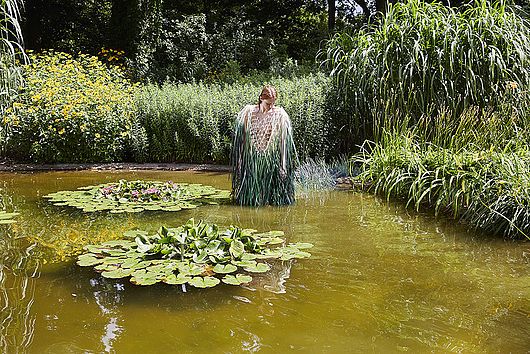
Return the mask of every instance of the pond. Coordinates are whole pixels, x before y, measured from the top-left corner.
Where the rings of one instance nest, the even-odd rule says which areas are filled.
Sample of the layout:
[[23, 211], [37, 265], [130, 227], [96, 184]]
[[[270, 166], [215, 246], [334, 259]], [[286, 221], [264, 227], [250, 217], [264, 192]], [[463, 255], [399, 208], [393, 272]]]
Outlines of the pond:
[[[51, 205], [41, 197], [52, 192], [125, 179], [167, 180], [205, 184], [228, 190], [230, 183], [228, 174], [160, 171], [81, 171], [77, 172], [0, 173], [0, 210], [20, 212], [16, 224], [0, 225], [0, 292], [1, 322], [0, 351], [6, 352], [54, 353], [101, 352], [282, 352], [290, 350], [309, 352], [502, 352], [523, 353], [530, 349], [530, 243], [523, 241], [507, 241], [470, 231], [451, 220], [436, 219], [430, 215], [409, 211], [399, 204], [389, 203], [371, 195], [344, 190], [322, 191], [299, 195], [295, 206], [250, 208], [230, 205], [211, 205], [172, 213], [156, 211], [129, 214], [91, 213]], [[312, 242], [311, 258], [287, 261], [272, 261], [272, 270], [257, 277], [247, 286], [219, 285], [209, 290], [162, 284], [144, 287], [132, 285], [127, 279], [106, 279], [89, 267], [78, 267], [71, 255], [85, 244], [119, 238], [124, 231], [138, 228], [154, 232], [161, 225], [175, 227], [184, 223], [191, 217], [224, 226], [237, 225], [262, 231], [283, 230], [288, 242]]]

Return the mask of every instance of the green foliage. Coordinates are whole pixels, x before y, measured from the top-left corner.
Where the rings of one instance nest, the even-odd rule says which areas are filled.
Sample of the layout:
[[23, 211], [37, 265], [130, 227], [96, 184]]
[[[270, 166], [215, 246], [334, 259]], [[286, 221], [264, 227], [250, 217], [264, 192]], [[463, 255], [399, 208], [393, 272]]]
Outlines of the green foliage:
[[413, 124], [425, 113], [447, 109], [456, 117], [466, 108], [472, 105], [484, 106], [496, 104], [500, 95], [505, 91], [506, 82], [514, 82], [527, 89], [530, 77], [530, 26], [501, 1], [493, 3], [483, 0], [460, 12], [436, 2], [428, 3], [418, 0], [411, 1], [392, 3], [378, 25], [368, 25], [354, 34], [338, 33], [328, 43], [327, 51], [322, 54], [341, 95], [345, 97], [346, 122], [348, 133], [345, 138], [360, 143], [366, 138], [373, 138], [373, 123], [385, 110], [404, 112], [411, 118], [408, 123]]
[[269, 81], [250, 84], [245, 80], [231, 84], [211, 84], [196, 83], [180, 84], [166, 83], [159, 87], [153, 84], [147, 84], [136, 97], [137, 113], [141, 124], [146, 130], [148, 139], [149, 151], [147, 159], [151, 161], [202, 161], [227, 162], [233, 137], [233, 125], [239, 111], [247, 104], [257, 104], [257, 99], [264, 85], [271, 84], [277, 88], [279, 95], [277, 104], [283, 107], [289, 115], [292, 123], [294, 139], [298, 153], [302, 156], [322, 156], [326, 154], [328, 145], [327, 136], [329, 129], [325, 98], [330, 87], [330, 82], [323, 74], [312, 74], [288, 79], [276, 78]]
[[[27, 59], [24, 53], [22, 46], [23, 39], [19, 23], [20, 17], [20, 12], [19, 8], [23, 6], [23, 1], [19, 0], [4, 0], [0, 2], [0, 100], [0, 118], [5, 119], [6, 111], [11, 103], [13, 98], [17, 95], [18, 87], [22, 85], [23, 81], [19, 68], [17, 64], [18, 58], [25, 61]], [[2, 124], [0, 127], [0, 152], [4, 153], [8, 133]]]
[[[156, 234], [149, 236], [143, 231], [128, 232], [127, 236], [136, 236], [135, 241], [122, 240], [105, 242], [101, 245], [89, 245], [84, 248], [89, 252], [79, 256], [77, 264], [81, 266], [92, 266], [106, 278], [122, 278], [131, 276], [130, 282], [139, 285], [151, 285], [161, 281], [170, 284], [188, 284], [200, 288], [216, 286], [221, 281], [214, 275], [223, 275], [222, 281], [227, 284], [236, 285], [250, 282], [253, 277], [241, 273], [230, 275], [226, 274], [242, 271], [260, 273], [270, 270], [270, 265], [254, 259], [277, 259], [308, 258], [310, 254], [302, 250], [313, 246], [307, 243], [296, 244], [270, 249], [266, 245], [275, 244], [281, 232], [273, 231], [267, 233], [255, 234], [256, 230], [246, 229], [231, 226], [226, 230], [220, 231], [218, 225], [207, 225], [201, 221], [197, 223], [191, 218], [186, 224], [176, 228], [161, 227]], [[280, 242], [285, 242], [280, 237]]]
[[131, 128], [135, 122], [133, 99], [136, 86], [124, 78], [124, 74], [117, 66], [107, 67], [95, 57], [82, 54], [75, 58], [68, 54], [50, 51], [39, 55], [30, 55], [31, 64], [25, 66], [24, 78], [28, 84], [20, 91], [18, 102], [14, 102], [8, 109], [9, 114], [3, 121], [4, 129], [8, 134], [7, 145], [13, 156], [21, 158], [29, 158], [37, 162], [71, 162], [118, 161], [140, 149], [131, 143]]
[[61, 191], [45, 195], [44, 198], [49, 198], [52, 203], [59, 206], [69, 206], [81, 209], [86, 212], [90, 212], [107, 210], [112, 213], [139, 212], [147, 210], [178, 211], [185, 209], [192, 209], [204, 204], [216, 204], [229, 200], [229, 191], [199, 184], [194, 184], [152, 181], [131, 181], [121, 180], [117, 183], [109, 183], [92, 186], [81, 187], [76, 191]]
[[[511, 237], [530, 236], [530, 180], [529, 97], [523, 92], [508, 92], [499, 109], [470, 107], [454, 120], [452, 112], [442, 112], [434, 118], [429, 115], [422, 116], [414, 130], [395, 123], [408, 121], [395, 112], [387, 112], [379, 142], [371, 145], [366, 144], [360, 154], [356, 155], [356, 163], [361, 165], [362, 172], [359, 178], [369, 188], [377, 193], [404, 199], [417, 209], [422, 205], [428, 205], [434, 208], [436, 214], [446, 213], [474, 227], [493, 233]], [[527, 107], [522, 110], [517, 107]]]
[[168, 78], [177, 81], [190, 81], [196, 78], [206, 76], [207, 66], [204, 56], [208, 49], [209, 45], [205, 27], [206, 16], [202, 15], [193, 15], [178, 19], [174, 15], [158, 19], [160, 22], [154, 43], [150, 37], [141, 39], [139, 43], [139, 47], [129, 62], [129, 67], [134, 69], [138, 78], [147, 78], [156, 82], [162, 82]]

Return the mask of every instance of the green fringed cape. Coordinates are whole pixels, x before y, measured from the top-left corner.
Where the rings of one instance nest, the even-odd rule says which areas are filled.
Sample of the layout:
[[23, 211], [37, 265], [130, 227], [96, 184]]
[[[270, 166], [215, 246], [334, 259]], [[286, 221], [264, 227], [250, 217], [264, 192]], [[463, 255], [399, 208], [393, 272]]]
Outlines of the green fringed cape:
[[294, 188], [295, 150], [292, 134], [291, 123], [287, 114], [281, 107], [274, 107], [271, 138], [263, 151], [257, 147], [252, 129], [251, 115], [257, 111], [257, 106], [248, 105], [239, 113], [235, 128], [235, 133], [230, 161], [232, 178], [232, 196], [237, 204], [251, 206], [278, 205], [287, 205], [295, 202]]

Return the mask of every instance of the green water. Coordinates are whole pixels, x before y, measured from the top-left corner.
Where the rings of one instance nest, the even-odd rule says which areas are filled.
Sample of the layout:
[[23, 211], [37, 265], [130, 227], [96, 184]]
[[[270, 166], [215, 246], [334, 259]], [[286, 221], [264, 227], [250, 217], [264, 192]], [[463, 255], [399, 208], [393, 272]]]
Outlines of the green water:
[[[0, 227], [0, 301], [1, 315], [0, 352], [63, 353], [255, 352], [272, 353], [288, 351], [374, 353], [401, 352], [524, 353], [530, 349], [530, 243], [522, 241], [506, 241], [471, 232], [449, 220], [438, 220], [430, 216], [408, 211], [398, 204], [386, 203], [374, 196], [346, 191], [311, 192], [308, 196], [298, 195], [298, 204], [288, 207], [245, 208], [233, 206], [207, 206], [173, 213], [149, 212], [138, 214], [85, 214], [79, 211], [51, 206], [41, 198], [48, 193], [123, 179], [149, 179], [201, 183], [229, 189], [228, 175], [211, 173], [124, 171], [99, 173], [83, 171], [0, 175], [0, 210], [21, 212], [18, 223]], [[260, 230], [283, 230], [289, 242], [313, 242], [312, 258], [272, 263], [273, 269], [245, 287], [236, 287], [223, 284], [211, 289], [182, 288], [163, 284], [146, 287], [133, 286], [126, 280], [107, 280], [90, 268], [77, 267], [69, 255], [84, 244], [119, 237], [123, 231], [136, 228], [153, 231], [161, 225], [178, 226], [191, 217], [224, 226], [232, 224]]]

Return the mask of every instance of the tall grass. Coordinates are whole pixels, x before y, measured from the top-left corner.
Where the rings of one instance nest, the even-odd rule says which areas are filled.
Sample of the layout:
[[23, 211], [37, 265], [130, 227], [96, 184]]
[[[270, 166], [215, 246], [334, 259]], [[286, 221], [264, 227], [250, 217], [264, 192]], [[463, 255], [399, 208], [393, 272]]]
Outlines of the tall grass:
[[363, 150], [356, 157], [356, 163], [362, 165], [362, 174], [358, 177], [369, 189], [388, 197], [401, 198], [417, 209], [422, 205], [432, 206], [436, 214], [447, 214], [477, 228], [509, 237], [530, 236], [530, 148], [528, 118], [530, 113], [527, 99], [525, 105], [527, 111], [520, 111], [510, 108], [509, 100], [502, 104], [503, 109], [496, 111], [486, 108], [469, 107], [454, 120], [451, 113], [443, 111], [435, 117], [426, 116], [420, 117], [420, 123], [413, 129], [390, 122], [397, 121], [407, 121], [402, 117], [391, 117], [397, 113], [387, 112], [387, 125], [380, 128], [382, 132], [378, 143], [366, 143]]
[[[26, 60], [22, 45], [23, 42], [22, 33], [19, 23], [20, 17], [20, 9], [24, 4], [22, 0], [2, 0], [0, 3], [0, 117], [4, 117], [6, 110], [10, 104], [12, 97], [16, 95], [19, 86], [21, 86], [23, 80], [17, 64], [18, 59]], [[3, 155], [5, 151], [5, 146], [6, 138], [8, 133], [2, 121], [0, 124], [0, 151]]]
[[288, 79], [276, 78], [262, 84], [239, 82], [231, 84], [214, 84], [192, 83], [182, 84], [166, 83], [161, 86], [147, 84], [136, 98], [136, 109], [140, 124], [146, 130], [148, 145], [146, 159], [150, 161], [166, 161], [227, 162], [233, 137], [233, 125], [239, 111], [247, 104], [255, 104], [264, 84], [276, 86], [279, 96], [277, 104], [284, 107], [291, 119], [296, 147], [301, 158], [308, 156], [324, 156], [328, 150], [328, 134], [330, 122], [327, 118], [327, 108], [325, 99], [330, 88], [330, 80], [321, 74], [312, 74]]
[[481, 107], [496, 105], [499, 96], [505, 91], [507, 81], [527, 89], [530, 78], [530, 28], [526, 20], [518, 16], [502, 1], [491, 2], [480, 0], [461, 12], [437, 2], [427, 3], [420, 0], [411, 0], [404, 2], [390, 3], [387, 11], [378, 25], [368, 25], [354, 34], [338, 33], [329, 41], [326, 51], [319, 54], [329, 69], [339, 92], [344, 97], [349, 116], [348, 128], [349, 138], [361, 143], [366, 138], [373, 138], [373, 120], [385, 110], [406, 112], [409, 117], [408, 124], [415, 124], [421, 116], [432, 111], [437, 112], [444, 108], [456, 117], [464, 110], [472, 105]]

